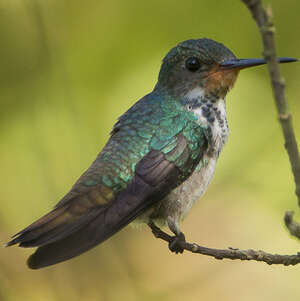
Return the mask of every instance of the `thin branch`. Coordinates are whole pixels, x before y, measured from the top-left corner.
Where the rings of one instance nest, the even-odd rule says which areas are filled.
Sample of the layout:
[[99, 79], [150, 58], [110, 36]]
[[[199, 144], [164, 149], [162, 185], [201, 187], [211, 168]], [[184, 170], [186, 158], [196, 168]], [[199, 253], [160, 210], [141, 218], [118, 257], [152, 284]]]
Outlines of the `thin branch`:
[[[274, 98], [277, 110], [279, 122], [280, 122], [284, 138], [286, 150], [288, 154], [294, 178], [296, 188], [295, 192], [298, 199], [298, 206], [300, 206], [300, 158], [292, 122], [292, 117], [289, 111], [284, 91], [285, 87], [284, 79], [281, 76], [276, 54], [274, 35], [275, 29], [272, 20], [272, 11], [270, 7], [266, 10], [262, 6], [261, 0], [242, 0], [249, 9], [259, 28], [261, 33], [264, 49], [263, 54], [267, 62], [270, 75]], [[287, 227], [292, 235], [300, 239], [300, 225], [293, 221], [293, 215], [290, 211], [286, 212], [284, 220]]]
[[[300, 252], [295, 255], [284, 255], [272, 254], [259, 250], [254, 250], [250, 249], [246, 250], [242, 250], [235, 248], [221, 249], [217, 249], [204, 247], [194, 243], [190, 243], [182, 241], [179, 241], [180, 246], [185, 250], [190, 252], [213, 257], [219, 260], [225, 259], [238, 260], [236, 259], [251, 261], [249, 260], [265, 262], [270, 265], [275, 264], [281, 264], [286, 266], [291, 265], [295, 265], [300, 263]], [[175, 238], [166, 233], [159, 228], [153, 223], [149, 223], [149, 227], [150, 227], [155, 237], [163, 240], [169, 243]]]

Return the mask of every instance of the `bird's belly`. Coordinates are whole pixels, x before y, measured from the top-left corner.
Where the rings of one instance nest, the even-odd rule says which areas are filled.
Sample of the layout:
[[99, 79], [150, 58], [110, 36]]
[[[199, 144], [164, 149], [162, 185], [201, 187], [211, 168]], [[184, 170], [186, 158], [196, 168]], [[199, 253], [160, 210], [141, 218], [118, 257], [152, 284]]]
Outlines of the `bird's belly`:
[[[166, 207], [167, 211], [163, 214], [169, 215], [170, 213], [174, 215], [178, 220], [182, 220], [187, 214], [190, 210], [196, 201], [203, 195], [207, 188], [213, 176], [215, 171], [216, 163], [217, 159], [213, 157], [209, 158], [205, 156], [204, 157], [200, 164], [189, 178], [166, 197], [163, 203], [167, 203]], [[173, 213], [173, 208], [175, 209]]]
[[204, 159], [200, 162], [201, 166], [196, 169], [189, 179], [176, 188], [174, 192], [177, 198], [177, 202], [180, 204], [179, 209], [179, 219], [182, 220], [187, 214], [195, 203], [203, 194], [206, 190], [214, 174], [216, 166], [217, 158], [206, 158], [204, 155]]
[[135, 223], [148, 223], [150, 219], [154, 220], [156, 224], [160, 226], [164, 226], [166, 222], [168, 216], [173, 217], [178, 221], [182, 220], [187, 214], [190, 210], [195, 202], [201, 197], [206, 190], [213, 176], [215, 170], [217, 158], [213, 157], [204, 156], [199, 165], [195, 170], [191, 176], [183, 183], [171, 192], [161, 201], [154, 207], [148, 210], [143, 214], [135, 220]]

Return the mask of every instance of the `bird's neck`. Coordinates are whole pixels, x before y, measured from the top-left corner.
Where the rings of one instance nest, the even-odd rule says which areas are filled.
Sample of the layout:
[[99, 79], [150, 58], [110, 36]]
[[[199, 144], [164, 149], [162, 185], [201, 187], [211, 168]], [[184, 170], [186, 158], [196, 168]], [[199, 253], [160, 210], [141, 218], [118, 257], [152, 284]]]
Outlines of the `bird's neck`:
[[204, 88], [199, 86], [188, 91], [181, 98], [181, 102], [187, 105], [187, 106], [190, 105], [190, 107], [198, 107], [206, 103], [211, 105], [208, 106], [217, 106], [218, 102], [225, 102], [225, 97], [220, 97], [219, 95], [215, 94], [212, 92], [206, 93], [208, 92]]
[[225, 94], [220, 92], [219, 90], [208, 89], [208, 88], [201, 85], [196, 86], [191, 83], [189, 84], [179, 86], [173, 85], [175, 86], [169, 86], [171, 85], [166, 86], [159, 82], [158, 82], [155, 87], [153, 92], [157, 93], [160, 95], [166, 95], [171, 98], [186, 102], [190, 101], [195, 102], [200, 101], [204, 99], [212, 103], [216, 103], [220, 99], [225, 99]]

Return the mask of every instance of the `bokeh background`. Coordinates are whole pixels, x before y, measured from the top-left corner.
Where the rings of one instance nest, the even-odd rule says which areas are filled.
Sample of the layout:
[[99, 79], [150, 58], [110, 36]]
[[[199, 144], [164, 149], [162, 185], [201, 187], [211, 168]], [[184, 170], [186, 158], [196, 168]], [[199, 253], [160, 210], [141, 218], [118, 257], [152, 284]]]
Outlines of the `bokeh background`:
[[[49, 210], [69, 189], [74, 182], [94, 159], [103, 146], [116, 119], [137, 100], [151, 90], [156, 82], [161, 60], [168, 50], [180, 41], [191, 38], [209, 37], [222, 42], [240, 57], [260, 57], [262, 49], [259, 33], [248, 11], [240, 1], [224, 0], [173, 1], [105, 0], [70, 1], [0, 0], [0, 243], [6, 242], [10, 236]], [[300, 298], [299, 282], [300, 267], [269, 266], [263, 263], [217, 260], [187, 253], [180, 256], [171, 254], [164, 242], [154, 239], [148, 228], [134, 229], [127, 227], [104, 244], [73, 260], [53, 267], [37, 271], [29, 270], [24, 263], [32, 250], [0, 247], [0, 300], [41, 300], [45, 301], [74, 300], [212, 300], [296, 300]], [[207, 192], [194, 208], [182, 226], [188, 240], [212, 247], [228, 247], [251, 248], [280, 253], [294, 253], [300, 250], [300, 242], [291, 238], [284, 227], [282, 219], [285, 209], [297, 209], [293, 181], [274, 106], [266, 66], [241, 72], [236, 86], [227, 98], [228, 117], [231, 130], [230, 138], [220, 158], [215, 177]], [[278, 52], [281, 56], [300, 57], [299, 22], [300, 2], [296, 0], [270, 0], [275, 17]], [[298, 138], [300, 139], [300, 116], [299, 89], [300, 63], [283, 65], [281, 69], [287, 84], [287, 94]]]

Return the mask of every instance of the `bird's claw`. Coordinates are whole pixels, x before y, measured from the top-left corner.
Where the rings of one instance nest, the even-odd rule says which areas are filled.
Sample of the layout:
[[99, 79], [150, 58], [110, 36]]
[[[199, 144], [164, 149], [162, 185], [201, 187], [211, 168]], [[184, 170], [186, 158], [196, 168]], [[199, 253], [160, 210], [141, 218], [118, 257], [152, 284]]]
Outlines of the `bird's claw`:
[[183, 253], [184, 249], [181, 245], [180, 243], [186, 241], [185, 238], [184, 234], [182, 232], [178, 235], [173, 236], [171, 241], [169, 243], [169, 247], [170, 251], [176, 253], [176, 254], [181, 253]]

